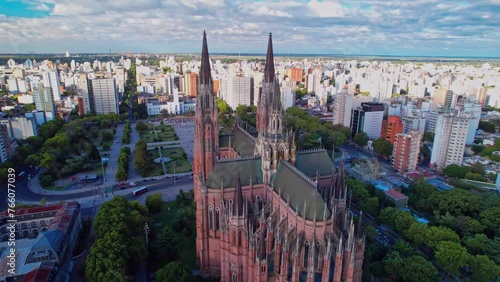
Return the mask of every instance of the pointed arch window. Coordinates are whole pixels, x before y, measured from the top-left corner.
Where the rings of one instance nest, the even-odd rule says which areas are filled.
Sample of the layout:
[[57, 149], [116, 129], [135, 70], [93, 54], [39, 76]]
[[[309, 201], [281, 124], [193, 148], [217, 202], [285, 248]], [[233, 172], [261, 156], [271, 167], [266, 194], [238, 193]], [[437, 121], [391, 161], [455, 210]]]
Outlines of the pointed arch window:
[[233, 273], [232, 276], [232, 282], [238, 282], [238, 278], [236, 273]]
[[261, 196], [257, 196], [258, 211], [260, 212], [261, 211], [263, 207], [263, 203], [261, 198], [259, 197]]
[[220, 216], [219, 207], [216, 207], [215, 210], [215, 229], [218, 230], [220, 229]]
[[211, 206], [210, 205], [208, 212], [208, 217], [209, 229], [213, 229], [213, 211]]
[[318, 269], [319, 265], [320, 250], [320, 246], [319, 242], [316, 242], [314, 256], [314, 268], [317, 269]]
[[303, 267], [307, 268], [308, 264], [309, 252], [309, 243], [310, 242], [306, 241], [304, 247], [303, 265]]

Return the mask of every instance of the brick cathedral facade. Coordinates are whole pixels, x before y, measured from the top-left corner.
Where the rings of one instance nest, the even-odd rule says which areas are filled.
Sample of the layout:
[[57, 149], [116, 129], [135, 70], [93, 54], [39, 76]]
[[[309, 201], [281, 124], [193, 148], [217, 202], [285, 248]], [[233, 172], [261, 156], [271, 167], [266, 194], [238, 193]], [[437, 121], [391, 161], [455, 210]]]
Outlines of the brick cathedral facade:
[[203, 34], [202, 56], [195, 116], [194, 161], [193, 167], [194, 191], [196, 206], [196, 242], [197, 260], [203, 276], [216, 277], [228, 282], [277, 281], [309, 282], [318, 281], [326, 282], [361, 281], [365, 239], [361, 226], [361, 220], [355, 225], [346, 205], [347, 194], [342, 163], [336, 168], [325, 150], [321, 149], [304, 151], [296, 151], [295, 133], [284, 128], [282, 107], [280, 100], [279, 85], [275, 75], [272, 40], [270, 34], [267, 53], [264, 78], [257, 111], [257, 135], [246, 132], [237, 121], [230, 134], [219, 134], [217, 103], [214, 96], [206, 34]]

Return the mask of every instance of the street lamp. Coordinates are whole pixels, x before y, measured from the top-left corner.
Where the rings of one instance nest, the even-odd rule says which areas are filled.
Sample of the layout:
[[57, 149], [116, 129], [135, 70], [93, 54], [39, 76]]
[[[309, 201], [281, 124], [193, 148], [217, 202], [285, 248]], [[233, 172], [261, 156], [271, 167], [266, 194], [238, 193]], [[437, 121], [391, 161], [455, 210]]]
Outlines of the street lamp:
[[148, 236], [150, 232], [149, 225], [148, 227], [147, 221], [144, 226], [145, 237], [146, 239], [146, 244], [148, 245], [149, 242], [148, 237]]
[[106, 177], [104, 171], [104, 164], [103, 166], [104, 162], [104, 160], [101, 155], [101, 162], [102, 170], [103, 178], [103, 182], [106, 182]]

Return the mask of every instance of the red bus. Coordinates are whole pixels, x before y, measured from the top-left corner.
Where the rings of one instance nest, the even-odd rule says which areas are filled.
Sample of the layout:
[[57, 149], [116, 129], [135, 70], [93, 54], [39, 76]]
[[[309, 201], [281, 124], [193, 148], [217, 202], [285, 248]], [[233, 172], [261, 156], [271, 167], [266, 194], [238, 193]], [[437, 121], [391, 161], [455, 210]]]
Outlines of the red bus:
[[133, 193], [134, 196], [138, 196], [147, 192], [147, 190], [148, 192], [147, 187], [141, 187], [141, 188], [134, 190]]

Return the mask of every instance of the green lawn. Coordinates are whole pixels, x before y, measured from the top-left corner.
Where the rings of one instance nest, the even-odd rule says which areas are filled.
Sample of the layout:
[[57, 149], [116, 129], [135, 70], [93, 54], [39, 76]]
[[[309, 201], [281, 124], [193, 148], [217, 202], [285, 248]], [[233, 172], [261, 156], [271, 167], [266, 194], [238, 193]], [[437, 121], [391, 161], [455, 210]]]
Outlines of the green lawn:
[[164, 172], [161, 164], [152, 163], [149, 170], [147, 172], [145, 176], [146, 177], [152, 177], [157, 176], [164, 175]]
[[[180, 159], [179, 160], [175, 160], [176, 163], [175, 168], [175, 173], [177, 173], [188, 172], [192, 170], [192, 167], [188, 159]], [[167, 172], [169, 174], [173, 174], [174, 172], [174, 170], [173, 161], [170, 162], [166, 164]]]
[[465, 183], [474, 185], [480, 188], [493, 189], [497, 188], [496, 187], [496, 185], [492, 183], [488, 183], [484, 182], [475, 181], [464, 179], [460, 180]]
[[[151, 214], [148, 220], [152, 233], [152, 239], [151, 243], [155, 244], [155, 239], [163, 226], [170, 226], [175, 232], [174, 225], [177, 220], [180, 216], [180, 209], [175, 201], [171, 202], [164, 202], [161, 211], [157, 214]], [[196, 235], [195, 226], [191, 226], [193, 231], [190, 236], [186, 236], [183, 232], [175, 233], [178, 242], [178, 248], [180, 255], [179, 261], [181, 261], [193, 269], [197, 269], [196, 262]], [[152, 268], [155, 270], [161, 266], [152, 261], [151, 260]]]
[[[174, 174], [174, 163], [175, 165], [175, 173], [179, 173], [188, 172], [192, 171], [192, 167], [188, 159], [183, 158], [184, 151], [182, 147], [178, 147], [174, 148], [166, 148], [162, 149], [162, 157], [168, 157], [173, 160], [165, 164], [167, 170], [167, 174]], [[150, 169], [146, 175], [146, 177], [151, 177], [156, 176], [163, 175], [163, 169], [161, 164], [153, 163]], [[159, 158], [159, 154], [158, 149], [153, 150], [149, 150], [148, 152], [154, 159]]]
[[[157, 142], [171, 141], [175, 141], [177, 136], [176, 135], [174, 129], [169, 125], [160, 125], [155, 127], [157, 132], [156, 134], [157, 134], [159, 141]], [[145, 141], [146, 143], [150, 143], [155, 142], [156, 135], [153, 131], [153, 127], [151, 124], [147, 123], [148, 129], [146, 132], [140, 134], [140, 139]]]

